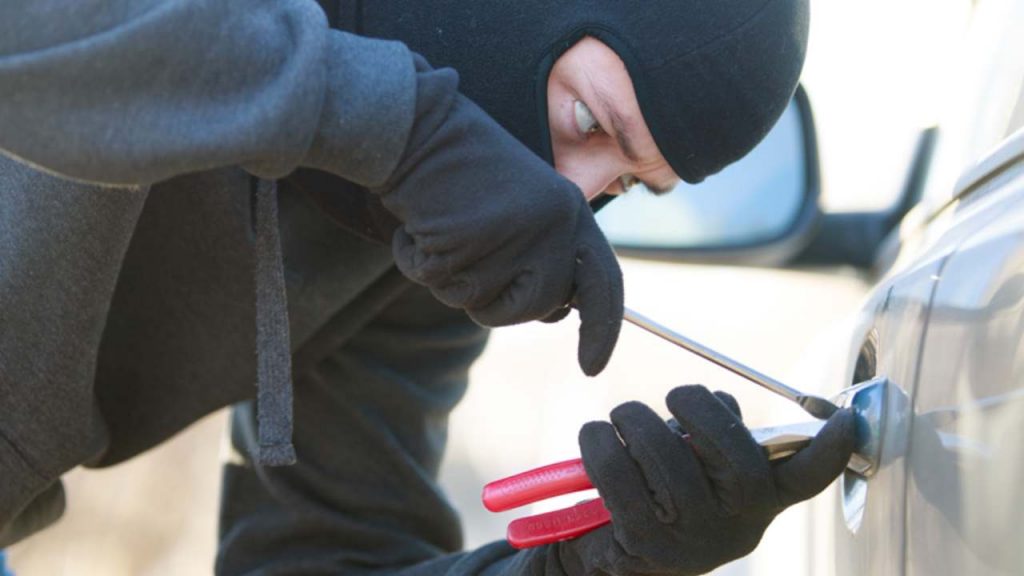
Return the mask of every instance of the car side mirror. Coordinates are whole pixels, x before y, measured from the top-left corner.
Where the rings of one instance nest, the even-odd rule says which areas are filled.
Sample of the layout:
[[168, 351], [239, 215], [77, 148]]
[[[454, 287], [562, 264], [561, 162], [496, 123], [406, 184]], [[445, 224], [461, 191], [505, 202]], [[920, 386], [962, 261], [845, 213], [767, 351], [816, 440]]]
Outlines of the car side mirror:
[[777, 266], [788, 262], [806, 247], [821, 214], [818, 203], [820, 184], [816, 137], [809, 101], [802, 87], [798, 87], [793, 99], [771, 131], [747, 156], [697, 185], [681, 184], [669, 194], [661, 196], [635, 191], [618, 198], [598, 212], [597, 220], [618, 254], [649, 259], [770, 266]]

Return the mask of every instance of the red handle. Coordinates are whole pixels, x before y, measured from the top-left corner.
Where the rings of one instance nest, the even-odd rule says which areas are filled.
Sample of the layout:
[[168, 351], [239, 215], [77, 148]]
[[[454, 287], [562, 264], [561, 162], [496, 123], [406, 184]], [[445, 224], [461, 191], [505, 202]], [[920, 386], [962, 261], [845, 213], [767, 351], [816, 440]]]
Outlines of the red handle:
[[612, 518], [600, 498], [581, 503], [572, 507], [513, 520], [508, 526], [507, 539], [512, 546], [519, 549], [551, 543], [574, 538], [610, 522]]
[[574, 459], [545, 466], [489, 483], [484, 487], [482, 498], [484, 506], [492, 512], [500, 512], [552, 497], [588, 489], [593, 487], [586, 473], [581, 459]]
[[[574, 459], [545, 466], [489, 483], [484, 488], [482, 500], [486, 508], [494, 512], [500, 512], [549, 498], [592, 488], [592, 484], [587, 476], [581, 459]], [[514, 520], [508, 525], [507, 539], [514, 548], [526, 548], [574, 538], [610, 522], [611, 517], [600, 498], [586, 501], [571, 507]]]

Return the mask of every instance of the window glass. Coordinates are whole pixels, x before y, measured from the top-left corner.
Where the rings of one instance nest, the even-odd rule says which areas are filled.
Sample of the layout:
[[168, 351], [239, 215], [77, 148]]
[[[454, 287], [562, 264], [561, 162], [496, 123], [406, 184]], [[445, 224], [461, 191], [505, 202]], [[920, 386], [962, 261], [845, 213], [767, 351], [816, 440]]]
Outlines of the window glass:
[[1021, 91], [1024, 78], [1024, 3], [1017, 0], [986, 0], [978, 4], [972, 16], [971, 27], [939, 95], [945, 103], [939, 121], [939, 135], [925, 190], [925, 199], [934, 206], [940, 205], [952, 197], [956, 181], [963, 171], [985, 156], [1021, 123]]

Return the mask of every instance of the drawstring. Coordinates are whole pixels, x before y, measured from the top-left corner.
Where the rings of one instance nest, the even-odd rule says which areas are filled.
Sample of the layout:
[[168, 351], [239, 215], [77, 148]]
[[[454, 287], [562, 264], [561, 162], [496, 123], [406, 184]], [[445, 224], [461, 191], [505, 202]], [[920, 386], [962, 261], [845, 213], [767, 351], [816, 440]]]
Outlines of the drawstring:
[[276, 182], [258, 179], [254, 188], [252, 198], [255, 238], [256, 341], [258, 438], [259, 444], [258, 464], [266, 466], [280, 466], [294, 464], [297, 458], [292, 443], [292, 403], [291, 359], [287, 305], [278, 224], [277, 188]]

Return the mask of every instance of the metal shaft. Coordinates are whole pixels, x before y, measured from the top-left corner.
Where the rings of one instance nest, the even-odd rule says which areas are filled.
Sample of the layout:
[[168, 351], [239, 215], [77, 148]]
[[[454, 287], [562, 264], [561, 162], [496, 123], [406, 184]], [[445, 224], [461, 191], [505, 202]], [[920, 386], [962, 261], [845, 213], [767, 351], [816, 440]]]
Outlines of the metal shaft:
[[626, 307], [624, 311], [624, 320], [679, 346], [709, 361], [800, 405], [803, 409], [816, 418], [825, 419], [838, 409], [834, 404], [820, 397], [805, 394], [745, 365], [679, 334]]

